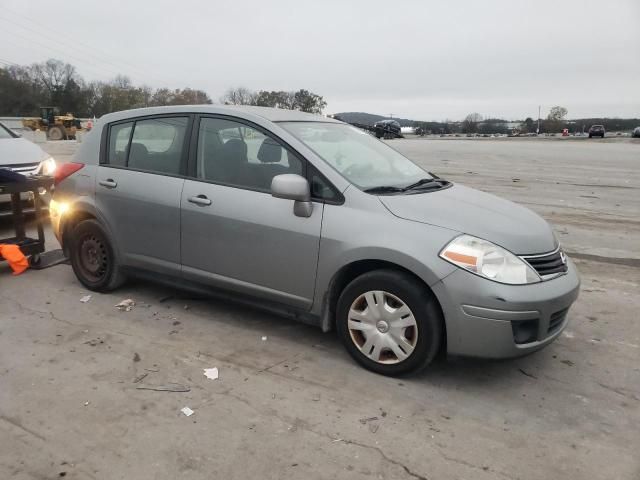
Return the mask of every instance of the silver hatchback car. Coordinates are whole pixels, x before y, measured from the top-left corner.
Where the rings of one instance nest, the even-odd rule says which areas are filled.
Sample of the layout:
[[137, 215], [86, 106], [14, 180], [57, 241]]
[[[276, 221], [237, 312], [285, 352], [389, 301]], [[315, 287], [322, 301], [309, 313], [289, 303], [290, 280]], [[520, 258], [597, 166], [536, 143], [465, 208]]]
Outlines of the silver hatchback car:
[[89, 289], [106, 292], [119, 286], [127, 276], [137, 276], [183, 288], [219, 294], [254, 304], [330, 330], [335, 328], [350, 355], [366, 368], [389, 376], [423, 369], [439, 353], [490, 358], [516, 357], [540, 349], [554, 340], [566, 326], [569, 308], [578, 296], [579, 280], [575, 266], [563, 253], [549, 225], [532, 211], [494, 196], [454, 184], [427, 172], [373, 136], [336, 120], [293, 111], [253, 107], [211, 106], [181, 106], [133, 110], [105, 115], [85, 139], [72, 162], [58, 166], [55, 194], [50, 209], [56, 236], [68, 254], [79, 281]]

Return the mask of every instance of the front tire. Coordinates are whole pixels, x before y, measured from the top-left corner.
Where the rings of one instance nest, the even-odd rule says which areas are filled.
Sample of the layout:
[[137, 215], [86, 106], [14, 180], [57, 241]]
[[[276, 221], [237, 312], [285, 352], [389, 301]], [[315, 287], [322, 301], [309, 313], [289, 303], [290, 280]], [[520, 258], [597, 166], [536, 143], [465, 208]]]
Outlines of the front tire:
[[110, 291], [121, 285], [125, 279], [118, 264], [114, 250], [104, 229], [96, 220], [90, 219], [78, 223], [71, 232], [70, 258], [72, 267], [77, 278], [85, 287], [93, 291], [104, 292]]
[[362, 366], [377, 373], [390, 376], [396, 376], [419, 371], [427, 366], [434, 358], [438, 352], [442, 343], [443, 319], [440, 308], [432, 292], [424, 285], [407, 273], [391, 270], [377, 270], [362, 275], [347, 285], [338, 299], [336, 325], [340, 338], [350, 355]]

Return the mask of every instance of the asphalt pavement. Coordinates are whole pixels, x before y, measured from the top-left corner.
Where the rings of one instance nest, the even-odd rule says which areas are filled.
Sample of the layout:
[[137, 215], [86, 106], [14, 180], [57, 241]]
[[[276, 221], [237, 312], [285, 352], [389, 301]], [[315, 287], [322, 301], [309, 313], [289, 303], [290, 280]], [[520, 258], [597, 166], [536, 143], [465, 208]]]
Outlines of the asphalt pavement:
[[[546, 349], [522, 359], [494, 362], [458, 358], [438, 362], [418, 376], [392, 380], [366, 371], [353, 363], [333, 334], [226, 301], [199, 298], [157, 285], [133, 282], [105, 296], [87, 291], [76, 280], [68, 264], [12, 277], [6, 265], [0, 263], [0, 478], [25, 479], [64, 478], [77, 479], [298, 479], [452, 479], [640, 479], [640, 289], [640, 141], [568, 142], [537, 139], [432, 140], [419, 138], [389, 141], [391, 145], [442, 177], [508, 198], [535, 210], [551, 222], [561, 242], [576, 262], [583, 280], [580, 297], [570, 312], [570, 325], [559, 339]], [[43, 144], [61, 161], [68, 161], [76, 143]], [[127, 298], [136, 301], [130, 312], [114, 306]], [[203, 369], [218, 367], [219, 379], [207, 379]], [[47, 228], [49, 249], [58, 247]], [[183, 406], [195, 411], [190, 417], [181, 412]], [[0, 238], [8, 227], [0, 222]]]

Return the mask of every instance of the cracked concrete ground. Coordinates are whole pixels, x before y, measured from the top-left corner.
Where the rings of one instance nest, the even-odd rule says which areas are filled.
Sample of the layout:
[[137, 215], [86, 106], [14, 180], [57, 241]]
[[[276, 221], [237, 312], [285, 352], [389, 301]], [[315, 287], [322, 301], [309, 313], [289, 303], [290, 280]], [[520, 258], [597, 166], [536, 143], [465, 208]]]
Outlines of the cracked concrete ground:
[[[565, 142], [432, 140], [392, 141], [393, 145], [441, 176], [521, 202], [550, 219], [567, 250], [573, 252], [584, 283], [580, 298], [572, 310], [569, 329], [548, 349], [518, 360], [495, 362], [461, 359], [439, 362], [417, 377], [390, 379], [364, 371], [353, 363], [333, 335], [256, 310], [217, 300], [196, 299], [160, 286], [134, 282], [107, 296], [85, 291], [66, 264], [12, 278], [5, 264], [0, 264], [0, 479], [107, 479], [300, 478], [477, 479], [636, 479], [640, 477], [640, 379], [639, 270], [640, 145], [630, 142], [569, 144]], [[113, 306], [127, 297], [138, 303], [129, 313]], [[176, 384], [190, 388], [188, 392], [143, 390]], [[203, 368], [219, 367], [220, 379], [206, 379]], [[196, 412], [188, 418], [179, 411], [186, 405]], [[0, 225], [0, 238], [6, 233], [6, 222]], [[86, 304], [79, 301], [86, 294], [93, 295]], [[57, 247], [50, 235], [49, 248]]]

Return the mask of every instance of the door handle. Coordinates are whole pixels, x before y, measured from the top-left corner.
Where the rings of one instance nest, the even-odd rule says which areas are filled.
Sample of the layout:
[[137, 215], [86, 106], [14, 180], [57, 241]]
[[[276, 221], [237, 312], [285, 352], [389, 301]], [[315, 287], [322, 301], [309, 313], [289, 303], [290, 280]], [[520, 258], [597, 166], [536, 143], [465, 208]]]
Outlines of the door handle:
[[200, 206], [206, 206], [211, 205], [212, 201], [206, 197], [207, 196], [201, 194], [201, 195], [189, 197], [188, 200], [191, 203], [193, 203]]
[[105, 180], [100, 180], [99, 183], [100, 185], [105, 187], [108, 188], [116, 188], [117, 186], [117, 182], [112, 179], [109, 179]]

